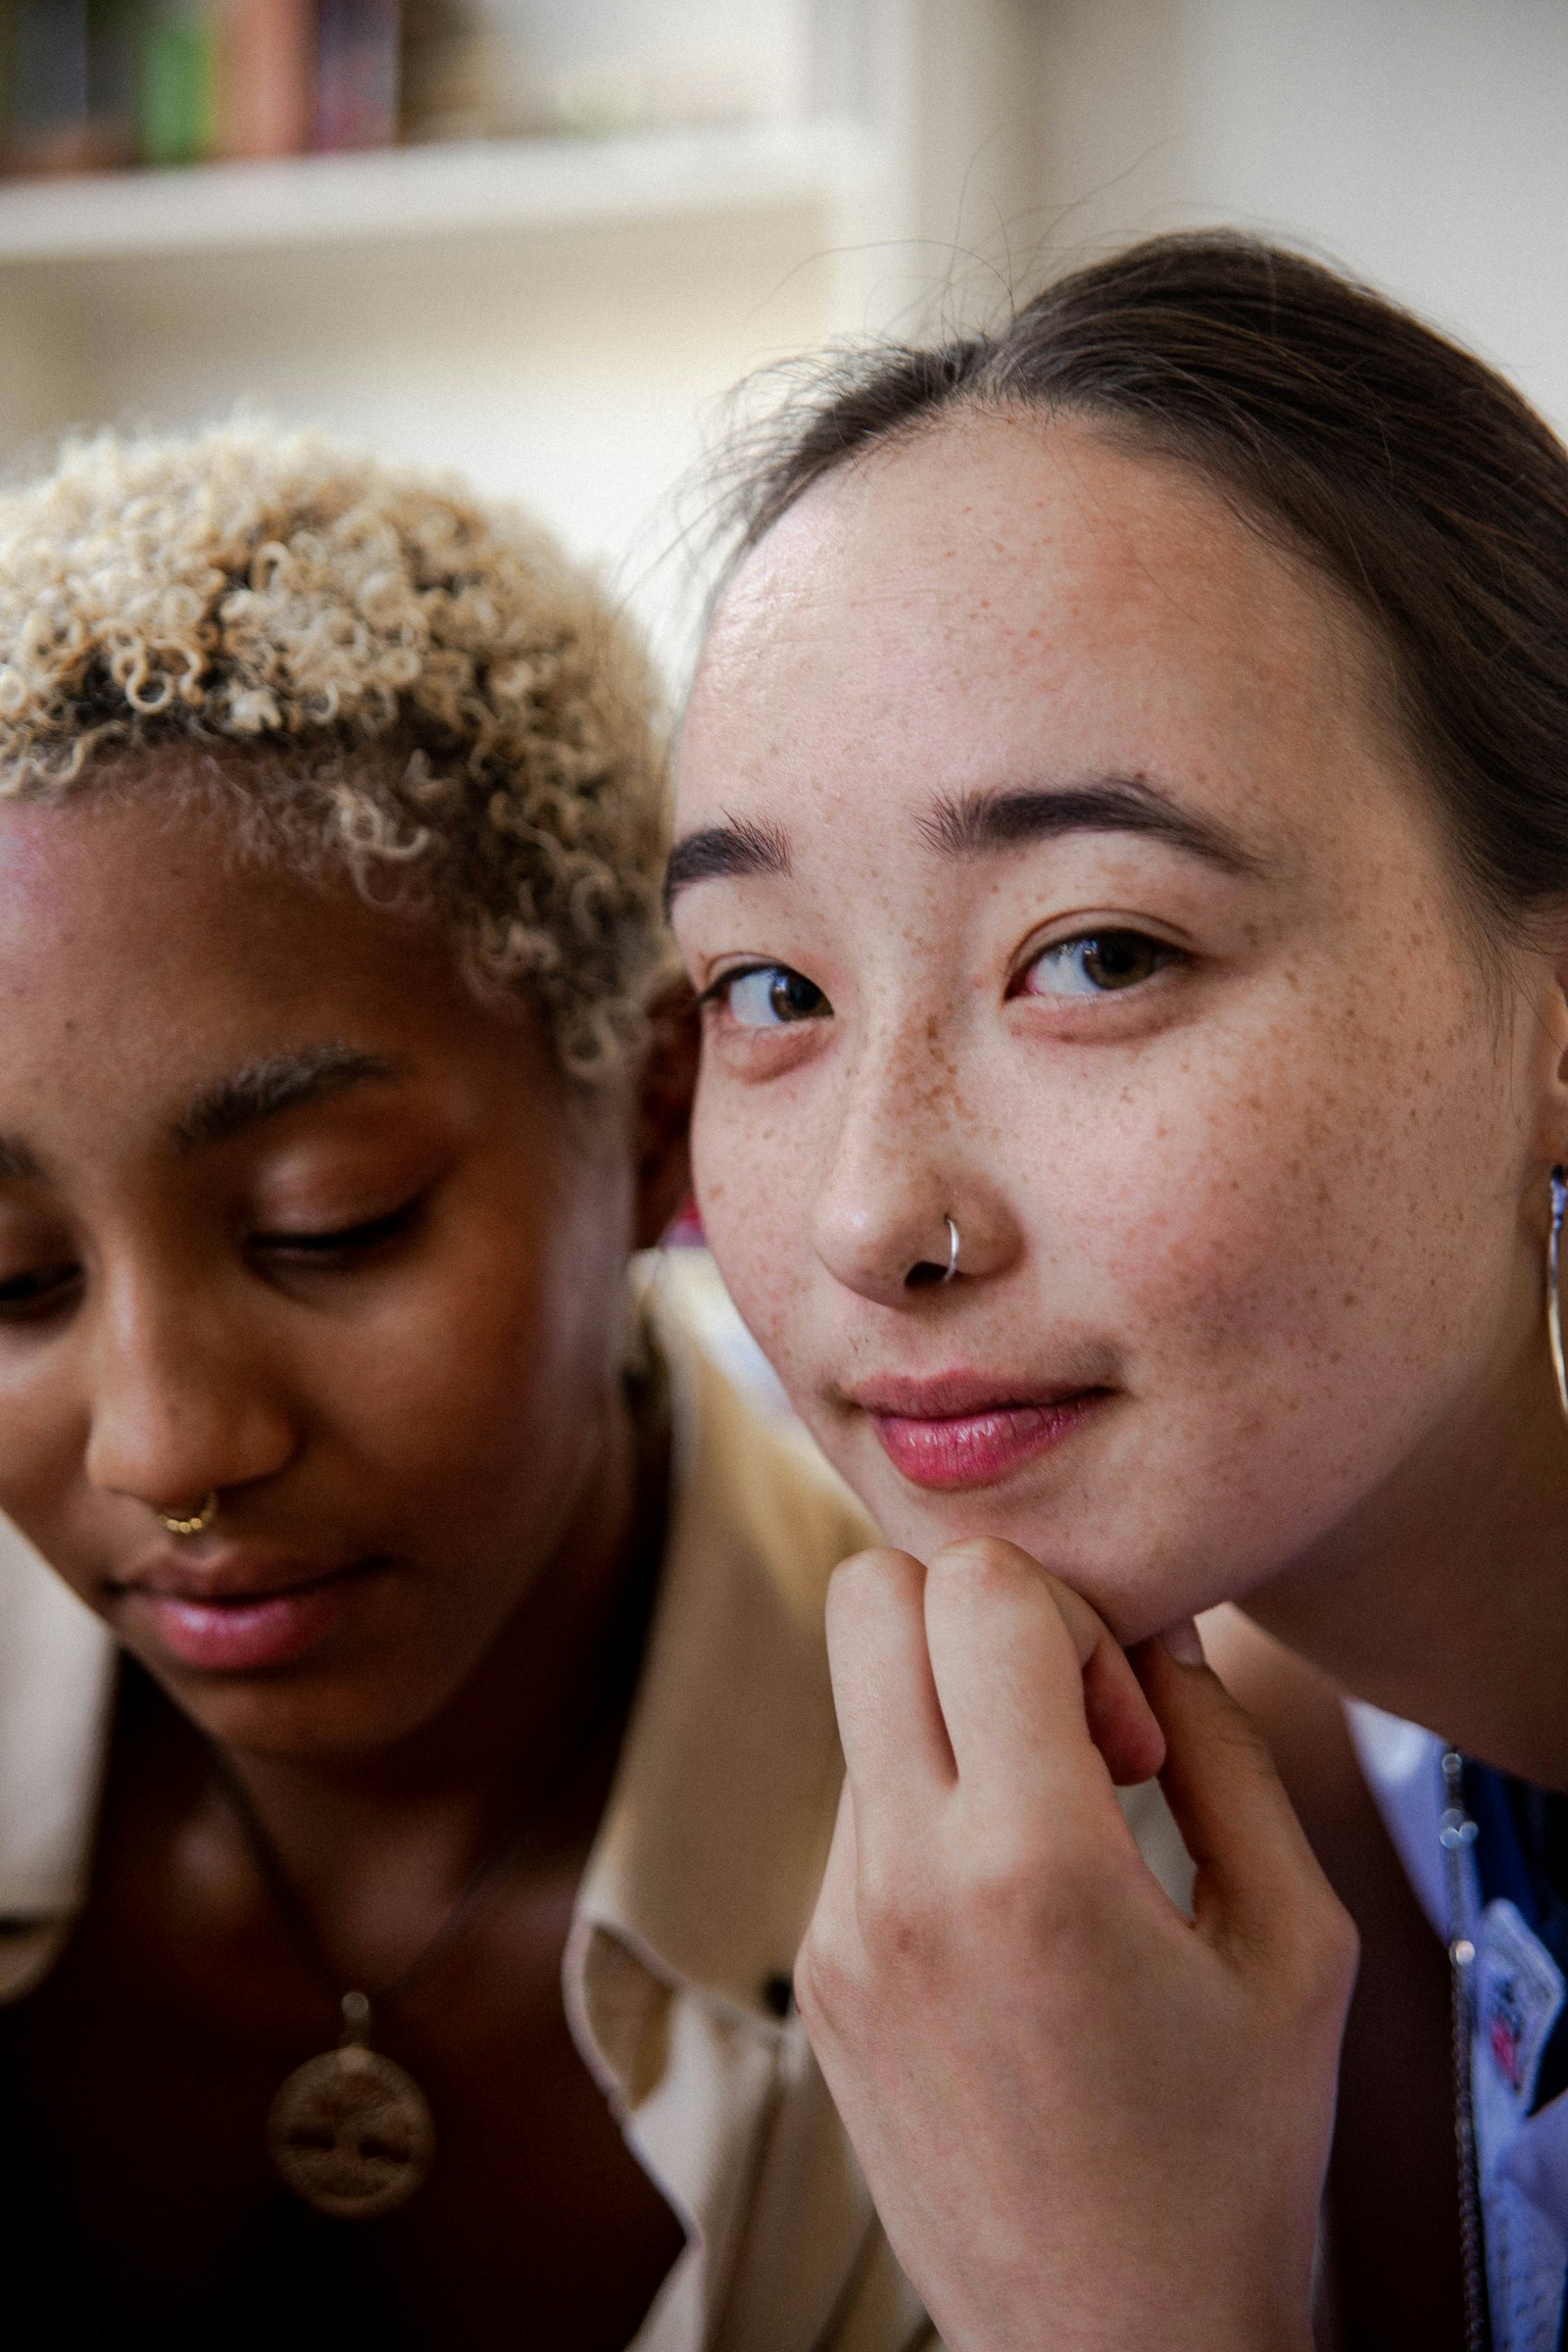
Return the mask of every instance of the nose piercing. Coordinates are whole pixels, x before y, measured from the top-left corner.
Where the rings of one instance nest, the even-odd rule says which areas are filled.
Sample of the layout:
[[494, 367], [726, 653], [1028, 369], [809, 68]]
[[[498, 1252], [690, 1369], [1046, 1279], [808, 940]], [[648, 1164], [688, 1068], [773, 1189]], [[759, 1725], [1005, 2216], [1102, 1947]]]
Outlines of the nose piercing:
[[938, 1280], [943, 1284], [951, 1282], [957, 1274], [961, 1244], [958, 1229], [950, 1213], [945, 1219], [949, 1242], [949, 1261]]
[[195, 1516], [182, 1516], [160, 1509], [156, 1513], [161, 1522], [170, 1533], [178, 1537], [194, 1537], [212, 1526], [218, 1515], [220, 1507], [219, 1494], [215, 1489], [208, 1495]]

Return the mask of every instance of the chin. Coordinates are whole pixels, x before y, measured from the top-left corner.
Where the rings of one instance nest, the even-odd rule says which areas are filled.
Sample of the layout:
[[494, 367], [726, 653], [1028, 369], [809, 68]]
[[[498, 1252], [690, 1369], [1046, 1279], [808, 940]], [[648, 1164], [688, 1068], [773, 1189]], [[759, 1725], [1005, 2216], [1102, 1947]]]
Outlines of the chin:
[[1064, 1530], [1058, 1513], [981, 1490], [947, 1497], [939, 1504], [914, 1495], [905, 1487], [902, 1493], [868, 1499], [888, 1542], [927, 1562], [947, 1545], [977, 1536], [1000, 1540], [1017, 1546], [1091, 1604], [1120, 1643], [1128, 1648], [1228, 1596], [1215, 1591], [1213, 1574], [1203, 1578], [1188, 1563], [1145, 1567], [1107, 1566], [1103, 1536], [1088, 1543], [1081, 1532]]
[[158, 1675], [169, 1695], [204, 1734], [224, 1745], [300, 1763], [377, 1752], [395, 1745], [417, 1732], [439, 1712], [447, 1692], [426, 1683], [401, 1686], [393, 1677], [362, 1668], [354, 1672], [229, 1676]]

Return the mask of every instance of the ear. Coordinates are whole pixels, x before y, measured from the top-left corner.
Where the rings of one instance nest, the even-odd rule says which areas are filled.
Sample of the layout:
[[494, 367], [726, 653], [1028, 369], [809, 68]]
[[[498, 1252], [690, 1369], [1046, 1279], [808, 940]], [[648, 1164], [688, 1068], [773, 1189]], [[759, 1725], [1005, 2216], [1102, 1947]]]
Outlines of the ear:
[[656, 1246], [690, 1195], [689, 1128], [698, 1068], [700, 1029], [696, 1000], [683, 981], [656, 1002], [650, 1016], [651, 1035], [640, 1079], [637, 1123], [637, 1204], [635, 1248], [644, 1249]]

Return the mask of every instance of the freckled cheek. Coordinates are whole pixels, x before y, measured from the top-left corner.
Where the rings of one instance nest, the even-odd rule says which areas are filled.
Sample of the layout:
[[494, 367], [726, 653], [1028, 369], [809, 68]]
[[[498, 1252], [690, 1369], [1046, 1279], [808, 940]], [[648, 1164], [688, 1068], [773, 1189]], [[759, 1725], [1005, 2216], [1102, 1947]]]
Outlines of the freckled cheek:
[[797, 1351], [795, 1325], [799, 1304], [807, 1298], [811, 1240], [808, 1175], [799, 1120], [714, 1095], [699, 1096], [692, 1142], [694, 1186], [707, 1240], [741, 1315], [775, 1364], [784, 1369]]
[[1387, 1094], [1269, 1063], [1261, 1049], [1248, 1073], [1181, 1071], [1175, 1085], [1149, 1088], [1097, 1125], [1083, 1125], [1055, 1159], [1056, 1182], [1041, 1189], [1038, 1229], [1056, 1232], [1062, 1279], [1095, 1294], [1093, 1306], [1138, 1361], [1228, 1362], [1237, 1378], [1255, 1378], [1262, 1360], [1276, 1373], [1286, 1359], [1323, 1361], [1356, 1345], [1355, 1328], [1406, 1312], [1411, 1293], [1423, 1283], [1420, 1199], [1443, 1119], [1439, 1105], [1416, 1096], [1397, 1106]]

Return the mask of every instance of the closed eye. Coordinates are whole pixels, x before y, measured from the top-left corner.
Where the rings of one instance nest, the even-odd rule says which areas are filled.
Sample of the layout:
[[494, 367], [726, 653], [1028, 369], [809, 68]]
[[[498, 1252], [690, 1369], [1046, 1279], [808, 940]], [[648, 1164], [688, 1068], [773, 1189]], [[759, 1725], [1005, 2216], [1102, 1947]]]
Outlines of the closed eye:
[[63, 1262], [55, 1265], [30, 1270], [24, 1274], [0, 1281], [0, 1322], [24, 1323], [38, 1320], [61, 1309], [78, 1291], [82, 1271], [74, 1262]]
[[336, 1261], [357, 1261], [410, 1233], [418, 1222], [426, 1203], [423, 1194], [377, 1218], [323, 1230], [287, 1229], [258, 1233], [252, 1237], [251, 1248], [271, 1256], [311, 1265], [329, 1265]]

